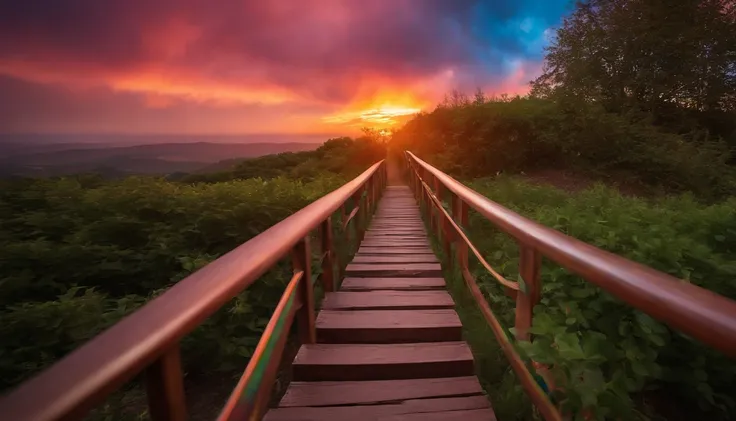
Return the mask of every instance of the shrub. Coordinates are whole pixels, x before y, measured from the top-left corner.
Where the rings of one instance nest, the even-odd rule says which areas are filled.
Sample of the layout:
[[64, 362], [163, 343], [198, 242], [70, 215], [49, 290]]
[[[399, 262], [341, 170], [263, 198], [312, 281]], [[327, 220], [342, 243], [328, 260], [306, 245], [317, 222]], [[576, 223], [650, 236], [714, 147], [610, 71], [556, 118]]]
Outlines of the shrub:
[[[712, 419], [731, 419], [736, 413], [736, 403], [729, 392], [736, 379], [736, 365], [733, 361], [634, 309], [602, 290], [546, 260], [542, 270], [542, 301], [534, 310], [532, 345], [522, 346], [522, 352], [538, 361], [554, 366], [553, 373], [565, 392], [556, 396], [567, 410], [578, 411], [582, 408], [592, 408], [596, 419], [610, 418], [631, 419], [641, 407], [640, 400], [657, 389], [666, 393], [668, 406], [677, 398], [679, 409], [698, 408]], [[513, 177], [474, 180], [469, 186], [491, 199], [547, 226], [594, 245], [731, 298], [736, 298], [736, 265], [733, 258], [736, 244], [736, 199], [732, 198], [713, 205], [701, 205], [690, 195], [673, 196], [654, 200], [624, 197], [615, 190], [599, 185], [574, 195], [549, 187], [532, 185]], [[470, 229], [471, 238], [492, 265], [510, 279], [518, 277], [518, 246], [508, 235], [499, 232], [480, 216], [471, 214]], [[505, 315], [506, 326], [513, 326], [513, 303], [483, 271], [476, 273], [498, 314]]]

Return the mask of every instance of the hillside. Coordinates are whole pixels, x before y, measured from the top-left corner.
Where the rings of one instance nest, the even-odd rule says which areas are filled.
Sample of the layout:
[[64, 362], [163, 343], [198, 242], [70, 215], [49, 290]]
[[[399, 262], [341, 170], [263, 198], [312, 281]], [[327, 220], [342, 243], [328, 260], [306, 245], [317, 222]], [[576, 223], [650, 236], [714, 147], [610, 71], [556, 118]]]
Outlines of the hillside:
[[39, 153], [29, 146], [30, 152], [26, 152], [16, 147], [6, 149], [4, 154], [0, 159], [0, 176], [54, 176], [77, 173], [95, 172], [110, 176], [121, 176], [135, 174], [167, 174], [175, 172], [193, 172], [225, 160], [240, 158], [249, 158], [278, 153], [314, 150], [319, 145], [314, 143], [227, 143], [196, 142], [188, 143], [146, 144], [142, 145], [106, 147], [100, 144], [81, 144], [51, 145]]

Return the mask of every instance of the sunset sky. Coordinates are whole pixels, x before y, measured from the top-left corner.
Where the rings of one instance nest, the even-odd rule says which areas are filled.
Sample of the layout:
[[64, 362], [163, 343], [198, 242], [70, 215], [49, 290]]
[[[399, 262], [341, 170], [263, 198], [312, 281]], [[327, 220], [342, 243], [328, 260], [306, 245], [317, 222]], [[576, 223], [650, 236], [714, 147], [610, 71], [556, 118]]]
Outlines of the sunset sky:
[[568, 0], [44, 0], [0, 1], [0, 133], [181, 133], [192, 134], [295, 133], [335, 133], [356, 131], [363, 126], [381, 128], [393, 125], [404, 115], [431, 108], [447, 93], [456, 88], [470, 93], [479, 87], [488, 93], [526, 93], [528, 81], [540, 73], [544, 46], [572, 3]]

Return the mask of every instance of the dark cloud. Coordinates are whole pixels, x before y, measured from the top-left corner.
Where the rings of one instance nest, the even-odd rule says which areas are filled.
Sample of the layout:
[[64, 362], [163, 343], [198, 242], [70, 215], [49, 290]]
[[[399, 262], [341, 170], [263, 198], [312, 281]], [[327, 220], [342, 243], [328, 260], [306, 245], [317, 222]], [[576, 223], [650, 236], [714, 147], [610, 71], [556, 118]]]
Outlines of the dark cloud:
[[471, 83], [481, 86], [498, 82], [514, 71], [509, 63], [540, 60], [542, 31], [558, 22], [569, 0], [319, 0], [305, 1], [225, 0], [0, 0], [0, 73], [24, 80], [63, 83], [68, 79], [111, 86], [122, 77], [155, 74], [159, 79], [184, 84], [241, 88], [284, 89], [300, 100], [339, 104], [375, 89], [375, 81], [401, 86], [432, 77], [451, 68], [456, 73], [458, 84]]

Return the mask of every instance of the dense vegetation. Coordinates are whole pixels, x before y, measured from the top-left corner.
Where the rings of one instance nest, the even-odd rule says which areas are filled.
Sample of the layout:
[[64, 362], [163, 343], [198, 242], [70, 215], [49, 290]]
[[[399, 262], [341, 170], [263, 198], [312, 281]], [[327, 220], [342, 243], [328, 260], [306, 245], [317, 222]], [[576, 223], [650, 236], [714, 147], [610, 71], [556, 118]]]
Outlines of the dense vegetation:
[[[736, 379], [736, 363], [645, 315], [549, 261], [545, 261], [542, 273], [543, 290], [541, 303], [535, 310], [532, 345], [523, 347], [521, 351], [538, 362], [551, 365], [558, 385], [564, 388], [564, 393], [556, 396], [567, 410], [577, 412], [582, 408], [594, 408], [593, 419], [635, 419], [637, 409], [669, 417], [668, 407], [674, 406], [688, 416], [703, 412], [708, 413], [708, 419], [731, 419], [736, 411], [736, 402], [730, 392]], [[712, 205], [699, 204], [690, 194], [651, 200], [622, 196], [617, 190], [600, 185], [575, 193], [529, 183], [520, 178], [502, 178], [473, 180], [470, 187], [519, 213], [576, 238], [729, 297], [736, 299], [736, 263], [736, 198]], [[512, 238], [496, 229], [481, 216], [471, 213], [469, 234], [491, 265], [510, 279], [518, 277], [518, 246]], [[514, 303], [480, 265], [475, 272], [497, 316], [501, 317], [507, 327], [512, 327]], [[505, 410], [512, 412], [524, 413], [517, 405]], [[494, 343], [485, 343], [484, 348], [495, 347]]]
[[[29, 179], [1, 182], [0, 191], [0, 390], [12, 386], [52, 363], [190, 273], [258, 234], [346, 181], [346, 175], [326, 170], [350, 166], [352, 171], [361, 171], [384, 155], [382, 147], [366, 139], [343, 139], [327, 141], [319, 150], [324, 168], [310, 168], [310, 178], [305, 181], [289, 171], [311, 161], [302, 156], [278, 167], [279, 157], [263, 158], [253, 162], [267, 162], [272, 173], [266, 178], [250, 177], [246, 163], [239, 167], [243, 173], [234, 173], [216, 183], [185, 183], [150, 177], [131, 177], [121, 180], [106, 180], [94, 174], [50, 179]], [[183, 342], [183, 356], [188, 378], [219, 371], [232, 376], [243, 370], [288, 279], [286, 265], [272, 271], [209, 319]], [[359, 160], [346, 162], [358, 154]]]
[[[489, 98], [479, 91], [472, 98], [456, 91], [434, 110], [417, 116], [393, 135], [394, 150], [408, 149], [460, 178], [482, 194], [552, 228], [736, 300], [736, 134], [736, 1], [589, 0], [578, 3], [574, 13], [564, 21], [547, 53], [544, 74], [534, 82], [530, 96]], [[736, 419], [736, 405], [731, 392], [736, 381], [736, 363], [633, 309], [599, 289], [546, 260], [542, 274], [543, 300], [535, 310], [532, 344], [518, 344], [523, 355], [550, 366], [560, 388], [553, 395], [564, 411], [584, 420], [586, 411], [590, 419]], [[457, 278], [451, 285], [483, 378], [501, 419], [531, 419], [521, 389], [509, 382], [509, 367], [474, 314]], [[518, 276], [518, 244], [475, 214], [468, 233], [492, 265], [513, 280]], [[525, 181], [524, 175], [551, 168], [584, 180], [599, 179], [609, 185], [632, 180], [646, 187], [638, 192], [643, 198], [622, 196], [616, 189], [600, 185], [585, 191], [567, 192]], [[481, 267], [475, 271], [496, 314], [512, 328], [514, 304]], [[498, 173], [518, 173], [521, 178], [498, 177]]]
[[178, 179], [184, 182], [216, 182], [235, 179], [258, 177], [264, 179], [268, 179], [281, 176], [305, 180], [309, 180], [327, 173], [339, 174], [348, 177], [356, 175], [368, 166], [374, 163], [385, 155], [384, 151], [367, 130], [367, 135], [356, 140], [346, 137], [331, 139], [314, 151], [298, 152], [289, 152], [264, 156], [246, 160], [234, 165], [232, 169], [218, 172], [202, 174], [189, 174]]
[[551, 168], [563, 169], [611, 180], [633, 178], [647, 185], [671, 191], [692, 191], [703, 197], [712, 198], [728, 194], [736, 188], [734, 171], [736, 140], [736, 2], [685, 0], [673, 3], [659, 0], [594, 0], [580, 3], [574, 13], [565, 20], [547, 54], [544, 74], [534, 82], [531, 96], [522, 98], [487, 98], [481, 91], [471, 98], [456, 92], [432, 112], [422, 114], [397, 131], [393, 140], [398, 149], [408, 148], [448, 170], [462, 176], [478, 176]]

